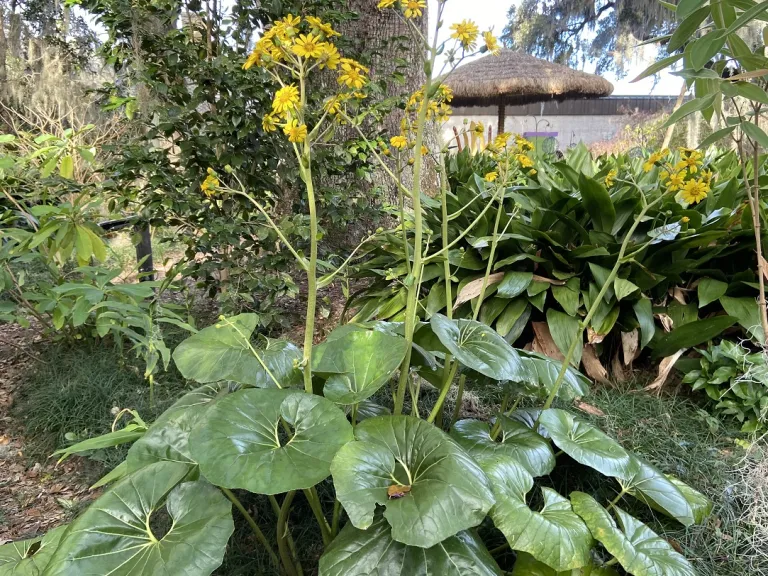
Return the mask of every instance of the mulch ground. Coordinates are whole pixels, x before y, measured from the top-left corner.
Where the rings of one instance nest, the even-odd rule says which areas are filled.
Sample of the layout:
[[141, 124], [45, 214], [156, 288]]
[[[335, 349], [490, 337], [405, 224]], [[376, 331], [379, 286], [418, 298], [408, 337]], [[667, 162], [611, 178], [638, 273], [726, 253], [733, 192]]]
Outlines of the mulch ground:
[[33, 363], [39, 361], [35, 356], [39, 337], [34, 328], [24, 329], [16, 325], [0, 324], [0, 545], [9, 541], [37, 536], [54, 527], [69, 521], [74, 514], [98, 494], [90, 491], [82, 468], [74, 458], [56, 466], [56, 458], [37, 461], [27, 456], [25, 452], [26, 443], [17, 425], [9, 415], [15, 392]]

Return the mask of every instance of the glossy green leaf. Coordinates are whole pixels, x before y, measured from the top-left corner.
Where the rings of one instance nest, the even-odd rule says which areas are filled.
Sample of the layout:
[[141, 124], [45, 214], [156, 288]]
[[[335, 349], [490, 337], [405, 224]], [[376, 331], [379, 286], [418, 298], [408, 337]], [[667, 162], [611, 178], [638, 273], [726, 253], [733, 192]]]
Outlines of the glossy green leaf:
[[470, 531], [462, 531], [427, 549], [402, 544], [392, 539], [390, 527], [382, 516], [378, 515], [368, 530], [356, 529], [351, 523], [347, 524], [320, 559], [319, 576], [373, 576], [414, 576], [419, 575], [452, 576], [501, 576], [502, 573], [480, 539]]
[[[484, 519], [494, 500], [488, 480], [482, 470], [467, 453], [446, 434], [430, 423], [410, 416], [384, 416], [366, 420], [355, 427], [355, 441], [347, 444], [339, 450], [331, 466], [336, 493], [354, 526], [364, 530], [372, 525], [377, 504], [385, 507], [384, 516], [392, 528], [392, 538], [404, 544], [429, 548], [460, 531], [476, 526]], [[402, 498], [389, 499], [387, 489], [397, 484], [411, 487]]]
[[39, 537], [26, 540], [13, 542], [0, 546], [0, 576], [40, 576], [52, 557], [68, 527], [60, 526]]
[[491, 428], [489, 424], [480, 420], [470, 419], [461, 420], [455, 423], [450, 432], [451, 437], [468, 452], [479, 463], [502, 456], [511, 458], [520, 464], [534, 477], [547, 475], [554, 469], [555, 463], [554, 453], [548, 441], [525, 425], [499, 414], [500, 430], [496, 440], [492, 439], [490, 434]]
[[[343, 412], [329, 400], [318, 396], [288, 390], [266, 389], [245, 389], [229, 395], [216, 402], [198, 422], [190, 437], [191, 456], [198, 464], [203, 475], [214, 484], [230, 488], [239, 488], [262, 494], [276, 494], [293, 490], [310, 488], [330, 474], [330, 464], [337, 451], [353, 438], [352, 429]], [[283, 429], [283, 422], [290, 428], [290, 432]]]
[[587, 566], [582, 569], [563, 571], [556, 571], [545, 564], [541, 563], [532, 556], [528, 554], [520, 552], [517, 556], [511, 576], [618, 576], [618, 573], [611, 568]]
[[202, 416], [217, 399], [237, 390], [237, 385], [219, 383], [202, 386], [183, 396], [159, 417], [142, 437], [131, 446], [126, 459], [128, 471], [135, 471], [149, 464], [162, 461], [181, 462], [192, 465], [196, 463], [191, 454], [189, 443], [190, 434]]
[[579, 492], [575, 492], [570, 495], [574, 510], [585, 522], [596, 539], [601, 542], [608, 552], [614, 556], [628, 573], [637, 576], [695, 576], [695, 572], [688, 562], [681, 554], [677, 553], [667, 541], [659, 536], [644, 524], [617, 507], [614, 508], [618, 517], [621, 529], [617, 525], [606, 510], [589, 495]]
[[753, 339], [758, 342], [764, 342], [765, 338], [762, 327], [758, 305], [755, 299], [747, 297], [738, 298], [722, 296], [720, 302], [727, 314], [735, 318], [742, 327], [746, 329]]
[[690, 322], [665, 334], [658, 339], [653, 351], [655, 357], [667, 357], [681, 349], [688, 348], [701, 344], [719, 335], [725, 330], [737, 322], [737, 318], [730, 316], [716, 316], [710, 318]]
[[524, 297], [520, 297], [510, 302], [498, 319], [496, 323], [496, 330], [507, 342], [511, 343], [515, 342], [522, 332], [527, 324], [532, 311], [530, 305]]
[[643, 297], [633, 304], [633, 309], [640, 326], [641, 344], [641, 350], [652, 340], [655, 333], [655, 323], [650, 299]]
[[597, 181], [583, 174], [579, 174], [579, 188], [584, 206], [594, 222], [595, 229], [610, 234], [616, 218], [616, 213], [609, 194], [603, 185]]
[[715, 94], [710, 95], [702, 98], [696, 98], [685, 103], [677, 110], [670, 115], [661, 128], [665, 128], [672, 125], [691, 114], [698, 112], [712, 106], [715, 99]]
[[403, 337], [392, 335], [379, 331], [357, 330], [345, 333], [342, 337], [328, 340], [314, 349], [312, 362], [313, 372], [327, 377], [324, 388], [324, 394], [329, 400], [341, 404], [353, 404], [369, 398], [385, 384], [397, 370], [406, 354], [407, 342]]
[[573, 511], [569, 501], [550, 488], [542, 488], [544, 504], [540, 511], [531, 510], [526, 503], [526, 496], [534, 486], [533, 477], [519, 464], [508, 458], [500, 458], [495, 461], [485, 463], [484, 468], [491, 482], [497, 502], [491, 510], [490, 515], [495, 525], [504, 535], [513, 550], [525, 552], [557, 571], [576, 569], [588, 565], [591, 561], [590, 552], [594, 543], [589, 530], [583, 521]]
[[579, 463], [590, 467], [607, 476], [618, 477], [625, 475], [630, 463], [630, 454], [614, 440], [592, 425], [578, 419], [566, 411], [557, 409], [550, 409], [542, 412], [539, 423], [544, 427], [555, 444], [564, 452]]
[[496, 297], [486, 299], [481, 308], [480, 312], [479, 321], [483, 324], [491, 326], [509, 304], [509, 300], [507, 299]]
[[568, 354], [568, 350], [575, 343], [575, 347], [571, 362], [573, 366], [577, 367], [580, 365], [583, 348], [583, 336], [579, 320], [555, 309], [551, 308], [546, 312], [547, 323], [554, 341], [560, 351], [564, 357]]
[[277, 387], [271, 375], [284, 388], [300, 383], [302, 378], [301, 371], [294, 365], [294, 360], [301, 360], [302, 354], [296, 346], [286, 341], [268, 340], [265, 348], [252, 350], [250, 341], [251, 335], [258, 324], [258, 316], [254, 314], [242, 314], [227, 319], [202, 330], [183, 341], [174, 351], [173, 358], [179, 370], [184, 377], [200, 383], [208, 383], [227, 380], [258, 387]]
[[533, 274], [529, 272], [521, 272], [511, 271], [506, 273], [498, 286], [497, 295], [503, 298], [514, 298], [526, 291], [532, 281]]
[[688, 500], [678, 487], [665, 476], [661, 471], [634, 455], [630, 455], [631, 462], [626, 472], [619, 477], [624, 489], [638, 498], [647, 502], [653, 502], [657, 508], [687, 526], [695, 524], [695, 515], [692, 507]]
[[562, 307], [566, 314], [573, 317], [577, 317], [579, 310], [580, 294], [578, 290], [573, 290], [567, 286], [552, 286], [552, 294], [555, 299]]
[[[721, 36], [715, 29], [693, 41], [689, 46], [691, 46], [690, 55], [690, 66], [696, 70], [700, 70], [716, 55], [721, 51], [725, 43], [725, 37]], [[704, 105], [698, 110], [702, 110], [711, 107], [712, 101], [708, 105]], [[711, 97], [713, 102], [715, 94], [712, 94], [706, 98]], [[671, 122], [665, 125], [671, 125]]]
[[511, 346], [491, 328], [476, 321], [463, 319], [459, 320], [451, 320], [440, 314], [435, 314], [430, 320], [432, 330], [446, 349], [463, 365], [484, 375], [497, 380], [518, 382], [523, 381], [528, 377], [527, 371], [515, 349]]
[[639, 290], [638, 286], [626, 279], [616, 278], [614, 281], [614, 288], [616, 299], [620, 301], [630, 295]]
[[728, 283], [710, 278], [702, 278], [697, 286], [698, 306], [699, 308], [703, 307], [725, 295], [728, 287]]
[[687, 15], [683, 21], [678, 26], [666, 47], [667, 53], [673, 53], [680, 48], [694, 37], [694, 33], [710, 14], [710, 8], [707, 6], [698, 9]]
[[668, 480], [677, 487], [689, 504], [693, 513], [693, 517], [696, 524], [701, 524], [711, 514], [713, 507], [713, 502], [703, 494], [680, 480], [672, 476], [667, 476]]
[[[218, 489], [204, 482], [182, 482], [190, 469], [186, 464], [161, 462], [146, 467], [122, 480], [92, 504], [69, 528], [45, 571], [45, 576], [98, 575], [123, 576], [174, 576], [182, 574], [189, 576], [208, 576], [221, 564], [229, 538], [234, 528], [230, 503]], [[173, 522], [165, 535], [153, 534], [150, 527], [150, 519], [164, 504]]]
[[[530, 375], [529, 380], [523, 384], [529, 391], [540, 397], [547, 397], [551, 391], [562, 367], [562, 362], [532, 351], [520, 351], [520, 355]], [[568, 401], [588, 395], [589, 391], [589, 380], [577, 370], [568, 365], [565, 376], [557, 395], [558, 398]]]

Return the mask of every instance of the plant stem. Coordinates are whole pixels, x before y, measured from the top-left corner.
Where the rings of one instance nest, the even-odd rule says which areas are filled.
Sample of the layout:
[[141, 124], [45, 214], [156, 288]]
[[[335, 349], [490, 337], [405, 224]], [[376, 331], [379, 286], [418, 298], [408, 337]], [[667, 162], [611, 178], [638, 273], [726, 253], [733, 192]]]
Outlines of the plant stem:
[[495, 259], [494, 260], [495, 253], [498, 243], [498, 230], [500, 223], [501, 216], [504, 207], [503, 196], [499, 200], [499, 204], [496, 215], [493, 232], [493, 239], [491, 245], [491, 249], [488, 262], [482, 284], [480, 293], [477, 299], [477, 304], [474, 309], [472, 319], [476, 321], [479, 315], [480, 309], [484, 300], [485, 294], [487, 288], [489, 276], [490, 276]]
[[405, 201], [402, 182], [400, 179], [402, 176], [402, 169], [400, 156], [398, 154], [396, 165], [397, 173], [400, 184], [397, 188], [398, 190], [398, 195], [400, 218], [400, 224], [402, 231], [403, 245], [405, 257], [406, 269], [407, 273], [411, 274], [410, 250], [408, 242], [405, 214]]
[[296, 493], [294, 490], [286, 494], [282, 504], [278, 518], [277, 527], [277, 542], [281, 560], [284, 567], [289, 576], [298, 576], [298, 572], [291, 558], [290, 550], [287, 541], [287, 536], [289, 533], [287, 525], [287, 520], [291, 505]]
[[324, 546], [328, 546], [332, 540], [331, 529], [323, 513], [320, 499], [315, 487], [303, 491], [317, 520], [320, 528]]
[[339, 529], [339, 525], [341, 516], [341, 509], [342, 509], [340, 501], [337, 499], [335, 499], [334, 504], [333, 514], [331, 528], [331, 534], [334, 539], [338, 533]]
[[[491, 439], [495, 441], [501, 429], [501, 420], [498, 416], [496, 420], [493, 427], [490, 432]], [[509, 401], [510, 397], [510, 393], [508, 390], [504, 395], [501, 408], [499, 412], [499, 417], [505, 414]]]
[[607, 507], [608, 510], [612, 509], [623, 497], [627, 492], [626, 488], [622, 488], [621, 492], [617, 494], [617, 495], [614, 499], [610, 501]]
[[454, 362], [452, 366], [448, 377], [443, 384], [439, 397], [430, 414], [427, 420], [428, 422], [433, 423], [438, 415], [442, 412], [442, 407], [458, 367], [458, 363]]
[[509, 542], [505, 542], [505, 543], [489, 551], [489, 553], [493, 556], [510, 548]]
[[459, 380], [456, 400], [450, 424], [449, 429], [453, 427], [459, 417], [462, 403], [466, 376], [465, 374], [461, 374]]
[[266, 549], [274, 565], [279, 566], [280, 564], [280, 560], [263, 533], [250, 513], [245, 508], [237, 497], [227, 488], [220, 487], [221, 490], [243, 516], [251, 528], [260, 544]]
[[307, 393], [313, 393], [311, 364], [313, 344], [317, 294], [317, 285], [318, 231], [318, 226], [313, 181], [312, 182], [311, 159], [308, 143], [305, 143], [305, 154], [306, 166], [303, 170], [308, 200], [310, 219], [310, 256], [307, 268], [307, 280], [308, 284], [307, 307], [305, 326], [304, 349], [303, 361], [304, 365], [304, 386]]

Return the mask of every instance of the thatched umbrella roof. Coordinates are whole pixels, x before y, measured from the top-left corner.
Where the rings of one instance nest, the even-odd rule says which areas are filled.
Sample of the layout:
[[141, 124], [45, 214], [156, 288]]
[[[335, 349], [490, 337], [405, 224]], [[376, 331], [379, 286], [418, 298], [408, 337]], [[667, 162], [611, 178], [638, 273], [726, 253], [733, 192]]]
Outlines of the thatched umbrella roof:
[[608, 81], [598, 76], [575, 70], [563, 65], [546, 61], [521, 52], [505, 49], [497, 56], [488, 55], [458, 68], [447, 78], [446, 82], [454, 92], [453, 106], [479, 106], [496, 105], [500, 106], [500, 130], [503, 130], [503, 106], [545, 101], [601, 97], [611, 95], [614, 86]]

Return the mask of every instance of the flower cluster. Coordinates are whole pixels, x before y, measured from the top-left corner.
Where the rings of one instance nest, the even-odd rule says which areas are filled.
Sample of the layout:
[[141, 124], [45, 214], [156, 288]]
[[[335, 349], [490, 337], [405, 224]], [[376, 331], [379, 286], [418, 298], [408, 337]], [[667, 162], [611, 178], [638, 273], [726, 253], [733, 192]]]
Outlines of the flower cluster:
[[[309, 131], [304, 121], [302, 92], [295, 82], [296, 78], [303, 79], [314, 69], [338, 71], [337, 81], [341, 92], [326, 99], [324, 112], [331, 115], [338, 114], [343, 103], [353, 98], [362, 99], [366, 95], [360, 91], [367, 85], [369, 69], [356, 61], [342, 56], [331, 40], [340, 34], [332, 26], [313, 16], [303, 18], [290, 14], [266, 30], [243, 65], [245, 71], [257, 65], [269, 72], [281, 86], [274, 96], [271, 112], [263, 118], [262, 124], [264, 131], [271, 132], [281, 127], [291, 143], [304, 143]], [[284, 82], [280, 73], [285, 73], [291, 79], [291, 83]]]
[[380, 9], [385, 9], [397, 6], [405, 18], [412, 19], [420, 17], [423, 15], [423, 11], [426, 7], [426, 0], [380, 0], [377, 6]]
[[209, 198], [213, 196], [220, 185], [220, 182], [216, 173], [212, 168], [207, 168], [207, 175], [205, 179], [201, 185], [201, 189], [205, 196]]
[[679, 148], [679, 158], [666, 149], [652, 154], [643, 165], [644, 171], [649, 172], [656, 166], [662, 167], [659, 173], [660, 181], [668, 192], [676, 192], [676, 199], [687, 204], [697, 204], [706, 198], [711, 189], [713, 175], [711, 171], [707, 170], [702, 167], [704, 159], [702, 153], [696, 150], [687, 148]]

